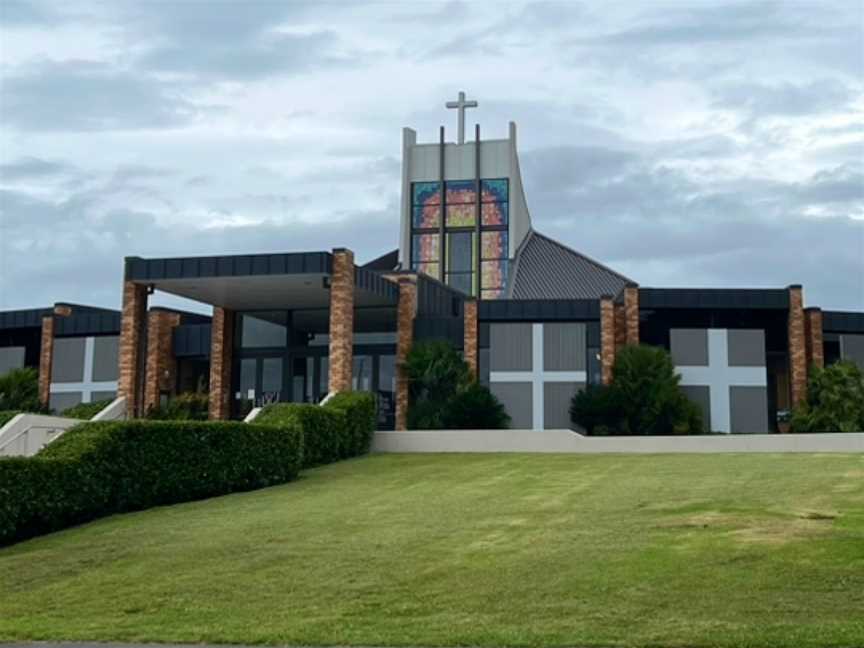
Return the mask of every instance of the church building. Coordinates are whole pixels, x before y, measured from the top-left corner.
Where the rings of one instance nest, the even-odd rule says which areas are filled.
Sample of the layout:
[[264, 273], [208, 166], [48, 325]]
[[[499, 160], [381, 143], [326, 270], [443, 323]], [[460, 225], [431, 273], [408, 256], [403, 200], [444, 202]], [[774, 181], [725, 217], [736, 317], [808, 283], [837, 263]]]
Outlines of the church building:
[[[511, 122], [507, 139], [482, 139], [479, 125], [465, 141], [465, 109], [477, 106], [462, 94], [447, 106], [458, 110], [457, 140], [448, 142], [443, 126], [436, 140], [419, 142], [415, 130], [402, 130], [401, 218], [393, 236], [399, 247], [361, 264], [350, 249], [178, 258], [126, 258], [118, 341], [117, 393], [127, 398], [127, 411], [138, 415], [196, 384], [209, 390], [211, 419], [242, 418], [253, 408], [275, 401], [318, 402], [329, 393], [352, 389], [372, 391], [378, 395], [380, 429], [406, 429], [408, 386], [399, 367], [415, 341], [446, 339], [459, 348], [470, 367], [506, 407], [515, 429], [570, 429], [569, 406], [572, 395], [587, 385], [610, 382], [617, 351], [629, 344], [650, 344], [669, 349], [687, 395], [702, 408], [707, 429], [727, 433], [777, 432], [784, 413], [805, 397], [810, 368], [845, 358], [864, 366], [864, 313], [831, 312], [805, 306], [803, 286], [795, 284], [768, 289], [646, 286], [535, 230], [520, 172], [516, 125]], [[212, 305], [212, 319], [163, 309], [148, 309], [148, 297], [158, 291]], [[42, 362], [51, 365], [50, 348], [41, 348]], [[43, 321], [57, 322], [62, 316], [49, 312]]]

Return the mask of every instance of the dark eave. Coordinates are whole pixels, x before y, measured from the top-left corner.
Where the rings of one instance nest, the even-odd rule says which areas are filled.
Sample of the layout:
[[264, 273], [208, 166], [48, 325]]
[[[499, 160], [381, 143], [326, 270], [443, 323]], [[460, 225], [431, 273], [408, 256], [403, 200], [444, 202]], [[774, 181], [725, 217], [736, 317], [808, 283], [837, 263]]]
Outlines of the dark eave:
[[550, 299], [546, 300], [526, 299], [516, 300], [483, 300], [478, 303], [478, 321], [553, 321], [557, 320], [568, 321], [591, 321], [598, 320], [600, 316], [599, 300], [591, 299]]
[[824, 311], [823, 312], [823, 332], [842, 333], [864, 334], [864, 312]]
[[764, 309], [789, 309], [789, 289], [722, 289], [700, 288], [639, 288], [639, 309]]

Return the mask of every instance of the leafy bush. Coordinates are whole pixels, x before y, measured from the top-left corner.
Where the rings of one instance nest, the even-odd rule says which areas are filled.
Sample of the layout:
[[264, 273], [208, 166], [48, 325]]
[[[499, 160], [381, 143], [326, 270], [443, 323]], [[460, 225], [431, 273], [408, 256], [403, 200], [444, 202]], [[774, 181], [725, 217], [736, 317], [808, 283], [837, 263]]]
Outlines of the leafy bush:
[[377, 411], [375, 397], [369, 392], [341, 392], [331, 397], [323, 407], [332, 411], [341, 413], [344, 417], [346, 433], [346, 441], [341, 445], [343, 458], [361, 455], [369, 451], [377, 424]]
[[805, 433], [824, 432], [864, 432], [864, 375], [853, 362], [841, 361], [824, 368], [814, 368], [808, 381], [807, 400], [795, 409], [792, 416], [791, 427], [793, 432]]
[[15, 416], [22, 412], [15, 410], [5, 410], [0, 412], [0, 429], [9, 421]]
[[472, 382], [466, 387], [452, 396], [446, 405], [443, 419], [444, 429], [505, 429], [509, 427], [511, 420], [504, 407], [492, 393], [485, 387], [476, 382]]
[[80, 403], [67, 409], [62, 412], [61, 416], [69, 418], [84, 420], [90, 420], [94, 416], [100, 412], [106, 407], [111, 404], [112, 399], [106, 399], [89, 403]]
[[591, 433], [598, 432], [610, 434], [633, 435], [699, 434], [704, 432], [701, 410], [685, 396], [679, 387], [680, 377], [676, 372], [669, 353], [660, 347], [634, 345], [623, 348], [616, 358], [611, 386], [604, 388], [595, 388], [575, 395], [571, 403], [571, 420]]
[[409, 382], [408, 429], [497, 429], [509, 427], [510, 418], [503, 406], [487, 388], [477, 383], [467, 364], [453, 345], [442, 341], [431, 341], [414, 345], [409, 353], [404, 366]]
[[165, 422], [136, 420], [125, 422], [90, 422], [79, 424], [32, 458], [0, 458], [0, 545], [107, 515], [259, 488], [288, 481], [296, 477], [302, 464], [303, 434], [298, 425], [284, 424], [278, 427], [234, 422]]
[[346, 456], [348, 443], [348, 434], [346, 421], [342, 412], [311, 404], [289, 403], [277, 403], [265, 407], [255, 420], [255, 424], [279, 426], [286, 425], [299, 427], [304, 433], [304, 468], [334, 462]]
[[408, 424], [409, 429], [443, 429], [445, 425], [445, 417], [448, 404], [455, 394], [469, 384], [472, 380], [469, 368], [457, 350], [451, 344], [441, 341], [430, 341], [414, 345], [407, 356], [404, 366], [409, 382], [409, 399]]
[[164, 407], [154, 407], [147, 412], [146, 418], [152, 420], [190, 420], [207, 421], [209, 414], [209, 394], [199, 392], [186, 392], [171, 398]]
[[26, 367], [12, 370], [0, 377], [0, 410], [16, 410], [28, 412], [43, 412], [44, 408], [39, 399], [38, 372], [35, 368]]

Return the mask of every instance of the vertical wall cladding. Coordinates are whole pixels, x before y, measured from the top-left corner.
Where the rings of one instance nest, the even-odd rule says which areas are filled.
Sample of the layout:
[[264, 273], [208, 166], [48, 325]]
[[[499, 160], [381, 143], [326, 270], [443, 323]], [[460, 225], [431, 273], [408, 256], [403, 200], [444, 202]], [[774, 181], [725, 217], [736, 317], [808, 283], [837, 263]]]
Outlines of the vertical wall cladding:
[[840, 350], [840, 359], [851, 362], [855, 364], [864, 372], [864, 334], [843, 334], [839, 336]]
[[808, 308], [804, 310], [805, 320], [806, 355], [808, 368], [824, 368], [824, 357], [823, 320], [822, 311], [818, 308]]
[[176, 381], [176, 369], [177, 365], [173, 350], [173, 329], [180, 324], [180, 314], [168, 311], [158, 310], [152, 310], [148, 315], [148, 335], [144, 403], [145, 412], [160, 405], [160, 394], [172, 392]]
[[803, 293], [801, 285], [791, 285], [789, 289], [788, 335], [791, 384], [791, 398], [793, 406], [798, 405], [806, 399], [807, 378], [807, 360], [805, 330], [805, 322], [803, 306]]
[[235, 315], [233, 311], [214, 306], [212, 322], [209, 405], [209, 418], [213, 420], [223, 420], [230, 417], [230, 402], [234, 329]]
[[333, 254], [333, 266], [330, 291], [329, 350], [329, 383], [328, 388], [330, 392], [350, 391], [352, 383], [354, 313], [354, 253], [347, 249], [334, 249]]
[[144, 370], [144, 349], [146, 330], [147, 290], [146, 286], [129, 281], [125, 281], [123, 291], [123, 300], [118, 360], [118, 396], [126, 397], [126, 409], [129, 416], [134, 417], [141, 413], [142, 397], [142, 381]]
[[575, 392], [584, 388], [587, 381], [587, 324], [582, 322], [509, 322], [490, 324], [490, 390], [501, 400], [511, 417], [511, 427], [519, 429], [570, 429], [569, 406]]
[[51, 371], [53, 363], [54, 337], [54, 315], [45, 315], [42, 319], [39, 370], [38, 384], [39, 388], [39, 400], [44, 407], [48, 407], [50, 400]]
[[407, 417], [409, 401], [408, 378], [404, 369], [404, 364], [413, 343], [414, 323], [417, 310], [417, 288], [414, 278], [402, 277], [399, 281], [399, 300], [397, 310], [397, 336], [395, 428], [399, 432], [407, 429]]
[[764, 331], [752, 329], [671, 329], [670, 334], [671, 355], [681, 379], [682, 389], [702, 410], [707, 430], [728, 433], [763, 433], [768, 431], [767, 373]]

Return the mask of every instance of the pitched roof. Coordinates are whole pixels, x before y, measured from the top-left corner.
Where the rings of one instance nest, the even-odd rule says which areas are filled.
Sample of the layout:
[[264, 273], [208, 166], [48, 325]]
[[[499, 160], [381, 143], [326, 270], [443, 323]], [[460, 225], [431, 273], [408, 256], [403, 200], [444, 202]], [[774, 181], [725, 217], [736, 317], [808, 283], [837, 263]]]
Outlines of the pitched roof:
[[398, 265], [398, 256], [399, 250], [397, 249], [382, 255], [363, 265], [364, 268], [376, 271], [393, 271]]
[[617, 295], [631, 280], [584, 255], [550, 238], [531, 230], [516, 252], [513, 268], [506, 296], [511, 299], [598, 299], [604, 295]]

